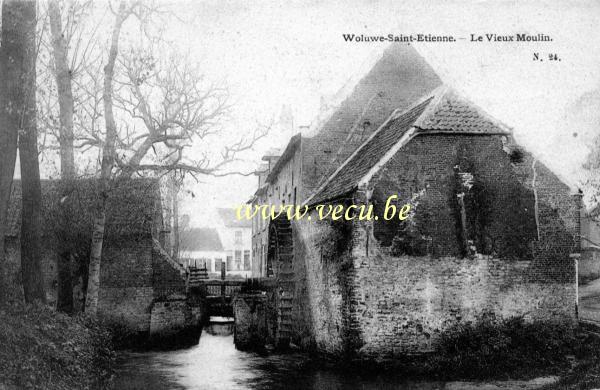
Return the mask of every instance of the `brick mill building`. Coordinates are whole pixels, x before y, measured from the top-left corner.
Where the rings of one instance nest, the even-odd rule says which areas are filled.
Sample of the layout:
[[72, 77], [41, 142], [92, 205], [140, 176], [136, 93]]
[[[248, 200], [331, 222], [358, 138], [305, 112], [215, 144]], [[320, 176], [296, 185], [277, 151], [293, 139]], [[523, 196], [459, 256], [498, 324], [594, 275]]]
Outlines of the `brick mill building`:
[[[259, 185], [252, 202], [259, 204], [300, 204], [351, 154], [386, 120], [392, 111], [408, 107], [415, 101], [441, 85], [441, 80], [435, 72], [412, 47], [401, 45], [393, 45], [379, 58], [375, 58], [366, 64], [366, 71], [361, 69], [356, 76], [350, 77], [346, 84], [332, 99], [332, 104], [322, 104], [322, 111], [312, 124], [306, 133], [293, 135], [282, 153], [271, 149], [262, 159], [267, 162], [258, 176]], [[266, 276], [268, 272], [267, 261], [268, 224], [256, 218], [253, 222], [252, 246], [254, 255], [253, 276]]]
[[[580, 196], [522, 147], [516, 144], [509, 129], [451, 89], [440, 85], [439, 78], [409, 46], [392, 46], [333, 113], [319, 125], [315, 137], [294, 136], [279, 158], [261, 177], [261, 185], [252, 201], [259, 204], [302, 203], [311, 207], [319, 204], [372, 205], [379, 220], [318, 221], [313, 208], [311, 220], [292, 221], [282, 218], [269, 222], [254, 220], [253, 247], [258, 252], [261, 266], [254, 269], [256, 276], [271, 278], [278, 286], [275, 300], [277, 309], [276, 336], [279, 342], [289, 342], [327, 354], [379, 359], [435, 350], [438, 338], [458, 324], [491, 315], [497, 318], [523, 317], [527, 320], [573, 322], [576, 318], [577, 293], [576, 266], [572, 254], [579, 251]], [[389, 195], [399, 195], [395, 205], [412, 204], [409, 220], [383, 220], [382, 213]]]

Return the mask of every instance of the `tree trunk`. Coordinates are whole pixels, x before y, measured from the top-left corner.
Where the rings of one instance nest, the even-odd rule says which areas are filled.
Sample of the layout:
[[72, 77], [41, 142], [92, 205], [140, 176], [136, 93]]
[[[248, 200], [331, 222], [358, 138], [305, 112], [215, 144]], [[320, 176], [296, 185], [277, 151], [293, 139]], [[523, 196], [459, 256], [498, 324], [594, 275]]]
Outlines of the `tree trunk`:
[[[175, 177], [173, 177], [172, 188], [172, 202], [173, 224], [173, 235], [174, 239], [172, 257], [175, 261], [179, 261], [180, 233], [179, 220], [178, 199], [179, 187], [175, 180]], [[175, 176], [174, 173], [173, 171], [173, 176]]]
[[14, 1], [4, 1], [2, 5], [2, 29], [0, 53], [0, 302], [5, 302], [8, 296], [9, 283], [4, 248], [7, 223], [7, 211], [10, 197], [16, 157], [19, 122], [19, 113], [13, 109], [15, 102], [19, 100], [21, 91], [19, 79], [22, 71], [23, 55], [22, 41], [24, 32], [18, 16], [21, 12], [18, 2]]
[[97, 315], [99, 289], [100, 285], [100, 271], [104, 233], [104, 227], [106, 219], [106, 200], [108, 196], [108, 186], [114, 164], [115, 150], [115, 142], [117, 134], [113, 110], [113, 90], [112, 86], [114, 75], [114, 68], [118, 52], [119, 37], [122, 25], [128, 15], [125, 11], [125, 3], [121, 2], [111, 36], [111, 44], [107, 63], [104, 69], [105, 76], [104, 80], [103, 97], [106, 137], [102, 157], [99, 200], [96, 209], [92, 238], [85, 312], [93, 316]]
[[60, 10], [57, 0], [51, 0], [48, 4], [48, 13], [52, 38], [53, 54], [55, 67], [54, 72], [57, 86], [60, 115], [60, 124], [59, 135], [61, 171], [60, 200], [60, 211], [61, 217], [60, 226], [57, 230], [58, 256], [58, 276], [57, 309], [70, 314], [73, 310], [73, 294], [71, 261], [74, 250], [70, 233], [73, 211], [71, 196], [74, 190], [75, 170], [73, 147], [74, 140], [73, 129], [73, 117], [74, 105], [71, 81], [71, 72], [68, 66], [67, 48], [62, 29]]
[[97, 311], [100, 281], [100, 271], [105, 219], [105, 206], [100, 205], [100, 213], [95, 217], [93, 230], [90, 260], [88, 274], [88, 279], [85, 312], [92, 315], [96, 315]]
[[20, 86], [19, 100], [16, 106], [22, 107], [18, 120], [19, 139], [18, 141], [21, 173], [22, 191], [21, 248], [21, 266], [24, 296], [26, 302], [46, 301], [41, 264], [41, 228], [42, 224], [41, 211], [42, 201], [37, 142], [36, 112], [35, 89], [35, 69], [36, 47], [35, 41], [36, 25], [36, 1], [10, 1], [10, 5], [19, 10], [19, 23], [23, 33], [21, 37], [22, 56]]

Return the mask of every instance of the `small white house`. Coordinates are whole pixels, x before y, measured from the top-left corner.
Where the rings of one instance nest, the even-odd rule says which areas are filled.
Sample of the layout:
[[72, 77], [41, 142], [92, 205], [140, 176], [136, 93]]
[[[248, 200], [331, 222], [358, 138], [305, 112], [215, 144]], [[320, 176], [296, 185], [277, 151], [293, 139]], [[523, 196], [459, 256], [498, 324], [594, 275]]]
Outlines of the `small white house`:
[[213, 228], [189, 228], [180, 232], [179, 262], [185, 268], [193, 267], [200, 268], [206, 268], [209, 274], [214, 277], [220, 276], [221, 270], [221, 265], [226, 259], [226, 254], [217, 230]]
[[220, 238], [225, 252], [225, 256], [227, 275], [229, 276], [250, 277], [252, 268], [252, 220], [241, 220], [237, 219], [234, 209], [224, 208], [217, 209], [220, 221], [216, 226]]

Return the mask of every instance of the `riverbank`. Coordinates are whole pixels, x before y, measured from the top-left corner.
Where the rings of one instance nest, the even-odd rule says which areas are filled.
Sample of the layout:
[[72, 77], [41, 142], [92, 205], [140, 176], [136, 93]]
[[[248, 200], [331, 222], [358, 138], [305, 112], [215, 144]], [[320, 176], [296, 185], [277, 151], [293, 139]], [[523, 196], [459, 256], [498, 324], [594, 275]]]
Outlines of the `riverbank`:
[[0, 306], [0, 385], [0, 389], [66, 389], [108, 389], [113, 371], [115, 354], [111, 346], [111, 335], [97, 323], [83, 316], [71, 317], [40, 305], [11, 304]]
[[[498, 320], [491, 318], [485, 318], [477, 322], [462, 325], [453, 329], [439, 339], [436, 352], [431, 354], [398, 356], [384, 360], [370, 361], [361, 359], [353, 360], [336, 359], [335, 356], [319, 355], [314, 356], [305, 364], [317, 367], [327, 367], [333, 371], [361, 373], [361, 375], [378, 375], [385, 372], [420, 381], [437, 380], [443, 382], [461, 381], [490, 383], [517, 380], [526, 382], [539, 378], [555, 378], [548, 385], [561, 385], [553, 388], [600, 388], [600, 335], [592, 329], [557, 323], [548, 323], [540, 321], [526, 322], [521, 318]], [[539, 383], [530, 384], [539, 387]]]
[[[14, 305], [0, 308], [0, 389], [146, 389], [195, 389], [200, 384], [210, 384], [209, 388], [254, 389], [304, 388], [308, 389], [343, 388], [377, 389], [383, 388], [430, 389], [542, 389], [547, 390], [600, 388], [600, 337], [579, 328], [566, 339], [573, 343], [567, 352], [556, 344], [560, 329], [551, 328], [538, 334], [538, 340], [545, 340], [544, 348], [553, 352], [538, 354], [545, 357], [532, 366], [524, 358], [534, 361], [523, 349], [514, 348], [525, 339], [531, 339], [533, 329], [523, 328], [521, 322], [513, 323], [512, 342], [492, 327], [466, 329], [461, 335], [473, 341], [457, 351], [449, 346], [452, 340], [448, 340], [446, 353], [453, 361], [444, 358], [445, 364], [427, 367], [427, 373], [413, 376], [379, 368], [370, 372], [329, 367], [322, 361], [314, 360], [303, 354], [293, 353], [263, 355], [235, 350], [231, 336], [212, 335], [204, 331], [198, 346], [173, 351], [119, 352], [120, 360], [116, 365], [111, 336], [106, 329], [82, 316], [70, 317], [41, 306], [24, 306]], [[464, 375], [464, 370], [475, 362], [466, 360], [471, 355], [485, 357], [476, 361], [485, 369], [470, 377]], [[518, 362], [526, 371], [509, 373], [497, 363], [501, 357], [514, 368]], [[492, 357], [488, 351], [500, 345], [499, 340], [504, 340], [500, 353]], [[554, 361], [548, 357], [564, 355], [564, 359]], [[545, 370], [538, 369], [544, 360], [549, 364]], [[117, 366], [117, 376], [111, 381], [112, 372]], [[483, 355], [472, 355], [478, 349]], [[439, 369], [445, 365], [446, 371]], [[495, 366], [499, 371], [491, 371]]]
[[259, 353], [234, 349], [233, 337], [203, 331], [199, 345], [189, 348], [170, 351], [120, 352], [114, 389], [124, 390], [195, 389], [302, 389], [317, 390], [327, 388], [362, 389], [392, 389], [429, 390], [440, 389], [473, 390], [507, 390], [511, 389], [534, 390], [585, 389], [600, 388], [600, 337], [584, 329], [537, 323], [529, 324], [516, 319], [500, 323], [490, 321], [464, 327], [453, 336], [445, 339], [441, 351], [428, 358], [407, 357], [402, 368], [397, 365], [343, 363], [316, 356], [310, 356], [298, 351]]

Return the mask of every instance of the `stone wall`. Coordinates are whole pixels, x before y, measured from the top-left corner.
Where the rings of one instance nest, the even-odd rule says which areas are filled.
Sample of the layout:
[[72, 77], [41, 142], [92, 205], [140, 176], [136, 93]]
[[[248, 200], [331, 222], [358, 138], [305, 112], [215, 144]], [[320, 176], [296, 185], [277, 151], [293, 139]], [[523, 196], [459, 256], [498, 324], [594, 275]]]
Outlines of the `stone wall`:
[[244, 350], [252, 349], [257, 350], [263, 349], [268, 344], [274, 344], [275, 333], [273, 327], [272, 314], [273, 308], [270, 308], [269, 300], [266, 294], [237, 294], [232, 301], [235, 322], [234, 343], [237, 349]]

